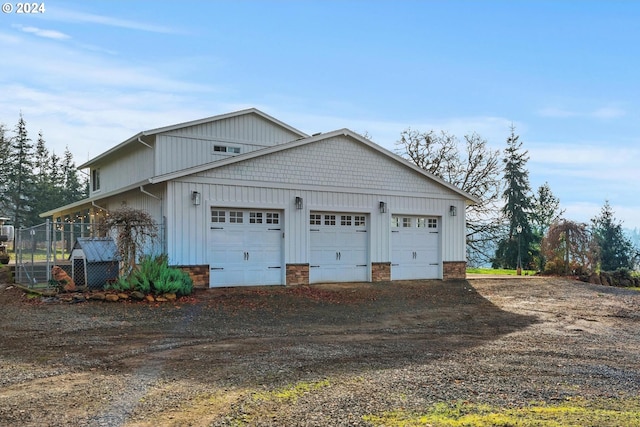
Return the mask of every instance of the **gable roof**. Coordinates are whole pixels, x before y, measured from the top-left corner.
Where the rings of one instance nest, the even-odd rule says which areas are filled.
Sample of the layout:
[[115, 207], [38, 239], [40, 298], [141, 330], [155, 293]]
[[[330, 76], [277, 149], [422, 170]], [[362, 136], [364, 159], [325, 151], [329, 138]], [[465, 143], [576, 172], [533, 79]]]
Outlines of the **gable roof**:
[[149, 136], [181, 129], [187, 127], [194, 126], [227, 119], [244, 115], [253, 114], [257, 115], [271, 122], [277, 126], [281, 127], [297, 135], [301, 138], [307, 138], [309, 135], [255, 108], [250, 108], [244, 110], [218, 115], [196, 120], [176, 124], [144, 131], [140, 132], [128, 139], [79, 166], [78, 169], [83, 169], [89, 167], [93, 164], [130, 145], [134, 143], [140, 143], [147, 144], [140, 139], [145, 136]]
[[[84, 257], [88, 263], [103, 262], [120, 261], [121, 258], [114, 240], [110, 237], [96, 237], [90, 238], [84, 237], [78, 237], [72, 249], [82, 249], [84, 253]], [[73, 252], [68, 257], [70, 258], [73, 256]]]
[[472, 204], [481, 202], [479, 199], [436, 176], [426, 171], [396, 154], [376, 144], [364, 137], [346, 128], [330, 132], [313, 135], [313, 136], [253, 151], [235, 156], [170, 173], [153, 177], [149, 179], [149, 184], [155, 184], [214, 169], [219, 168], [252, 159], [314, 143], [315, 142], [339, 136], [346, 136], [351, 138], [356, 141], [365, 145], [376, 152], [388, 158], [441, 185], [456, 194], [463, 197], [467, 202]]

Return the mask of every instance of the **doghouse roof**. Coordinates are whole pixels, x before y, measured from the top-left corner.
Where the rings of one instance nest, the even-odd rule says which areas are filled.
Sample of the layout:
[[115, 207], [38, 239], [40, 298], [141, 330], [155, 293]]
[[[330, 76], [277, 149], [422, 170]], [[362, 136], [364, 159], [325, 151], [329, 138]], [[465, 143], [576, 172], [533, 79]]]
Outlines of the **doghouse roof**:
[[77, 238], [75, 243], [73, 249], [81, 249], [87, 262], [102, 262], [119, 261], [120, 257], [115, 242], [112, 238], [105, 237], [103, 238]]

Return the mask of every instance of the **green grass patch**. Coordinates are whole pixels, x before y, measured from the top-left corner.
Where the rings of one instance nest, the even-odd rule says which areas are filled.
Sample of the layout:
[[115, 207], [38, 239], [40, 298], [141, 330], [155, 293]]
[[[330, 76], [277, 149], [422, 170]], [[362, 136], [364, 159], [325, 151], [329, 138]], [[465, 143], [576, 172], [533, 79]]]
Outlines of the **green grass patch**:
[[537, 402], [525, 407], [515, 408], [504, 408], [465, 402], [459, 402], [455, 404], [439, 403], [422, 413], [409, 412], [404, 410], [385, 412], [381, 414], [364, 416], [363, 420], [377, 426], [400, 427], [416, 427], [420, 426], [445, 427], [572, 427], [592, 426], [611, 427], [640, 425], [640, 398], [626, 399], [603, 399], [592, 401], [576, 398], [552, 405]]
[[[469, 268], [465, 271], [469, 274], [476, 274], [499, 275], [504, 275], [517, 276], [517, 270], [505, 269], [479, 268], [478, 268]], [[536, 270], [522, 270], [522, 275], [536, 275]]]

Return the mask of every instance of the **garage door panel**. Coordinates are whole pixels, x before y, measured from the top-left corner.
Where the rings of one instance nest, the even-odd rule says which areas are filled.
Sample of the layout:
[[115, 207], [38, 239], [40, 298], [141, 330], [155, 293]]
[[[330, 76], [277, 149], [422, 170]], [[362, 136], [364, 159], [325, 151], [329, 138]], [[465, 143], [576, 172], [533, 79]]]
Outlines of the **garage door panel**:
[[210, 287], [223, 286], [279, 285], [283, 283], [282, 267], [282, 238], [281, 225], [282, 217], [279, 212], [251, 210], [242, 210], [224, 209], [211, 207], [211, 223], [208, 242], [208, 256], [210, 268]]
[[393, 215], [392, 220], [391, 244], [392, 250], [392, 265], [391, 276], [392, 280], [406, 280], [417, 279], [440, 278], [441, 257], [440, 252], [440, 227], [439, 218], [415, 216], [401, 216]]
[[368, 248], [369, 244], [368, 219], [365, 215], [345, 213], [326, 213], [312, 212], [310, 216], [310, 283], [328, 282], [367, 281], [369, 277], [369, 261]]

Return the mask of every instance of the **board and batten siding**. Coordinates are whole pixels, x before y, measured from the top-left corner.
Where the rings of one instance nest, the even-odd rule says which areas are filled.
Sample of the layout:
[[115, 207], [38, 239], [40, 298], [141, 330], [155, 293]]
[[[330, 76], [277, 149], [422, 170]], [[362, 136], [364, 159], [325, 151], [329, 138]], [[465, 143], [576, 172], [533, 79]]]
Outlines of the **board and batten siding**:
[[98, 195], [99, 192], [104, 193], [126, 187], [133, 183], [140, 182], [153, 176], [154, 174], [154, 149], [141, 144], [135, 144], [127, 148], [125, 153], [119, 156], [116, 160], [106, 161], [92, 165], [90, 169], [99, 169], [100, 175], [100, 188], [96, 191], [93, 190], [93, 185], [91, 185], [91, 196]]
[[[208, 210], [210, 206], [245, 208], [277, 209], [284, 211], [284, 251], [285, 263], [309, 263], [309, 247], [308, 216], [311, 211], [362, 213], [368, 216], [370, 223], [370, 262], [390, 262], [390, 223], [392, 214], [420, 215], [440, 217], [442, 227], [441, 252], [444, 261], [462, 261], [466, 259], [464, 234], [464, 198], [441, 184], [344, 135], [285, 150], [180, 178], [170, 183], [168, 193], [169, 247], [175, 263], [206, 263], [206, 232], [208, 228]], [[193, 207], [189, 199], [193, 190], [202, 193], [202, 205]], [[297, 210], [294, 206], [295, 197], [303, 197], [305, 209]], [[387, 203], [387, 213], [379, 213], [379, 201]], [[458, 215], [453, 217], [448, 214], [450, 205], [456, 206]]]
[[239, 147], [241, 154], [298, 139], [300, 136], [255, 114], [249, 114], [182, 128], [157, 135], [156, 152], [157, 150], [156, 175], [161, 175], [201, 165], [218, 160], [227, 158], [233, 154], [214, 152], [214, 145]]
[[[177, 264], [207, 264], [207, 233], [209, 229], [209, 210], [212, 206], [226, 208], [279, 210], [283, 212], [284, 237], [284, 263], [308, 263], [310, 250], [309, 243], [309, 213], [314, 212], [345, 212], [367, 215], [370, 227], [369, 250], [371, 262], [390, 262], [390, 227], [392, 215], [413, 215], [434, 216], [440, 218], [442, 231], [441, 248], [442, 261], [460, 261], [466, 259], [463, 231], [464, 215], [464, 201], [453, 199], [433, 199], [426, 196], [411, 198], [386, 194], [364, 194], [303, 189], [288, 189], [238, 185], [217, 184], [176, 180], [168, 184], [167, 242], [171, 262]], [[198, 206], [192, 205], [190, 197], [192, 190], [202, 193], [202, 203]], [[294, 205], [296, 196], [303, 198], [304, 208], [298, 211]], [[457, 206], [459, 214], [453, 218], [449, 214], [450, 205]], [[387, 202], [387, 213], [380, 213], [379, 205], [380, 200]]]

